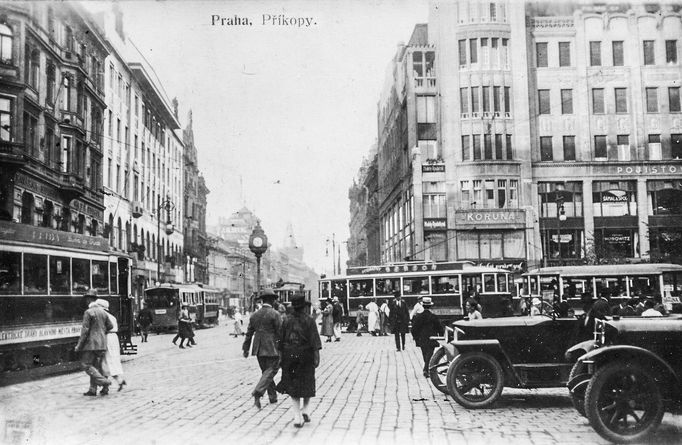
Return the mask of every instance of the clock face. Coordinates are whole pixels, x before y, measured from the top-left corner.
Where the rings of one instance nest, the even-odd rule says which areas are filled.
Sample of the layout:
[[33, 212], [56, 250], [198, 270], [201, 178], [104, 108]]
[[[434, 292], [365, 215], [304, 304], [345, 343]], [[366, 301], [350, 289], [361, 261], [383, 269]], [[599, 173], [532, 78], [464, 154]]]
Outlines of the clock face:
[[254, 237], [252, 243], [255, 247], [261, 247], [263, 244], [263, 239], [259, 237]]

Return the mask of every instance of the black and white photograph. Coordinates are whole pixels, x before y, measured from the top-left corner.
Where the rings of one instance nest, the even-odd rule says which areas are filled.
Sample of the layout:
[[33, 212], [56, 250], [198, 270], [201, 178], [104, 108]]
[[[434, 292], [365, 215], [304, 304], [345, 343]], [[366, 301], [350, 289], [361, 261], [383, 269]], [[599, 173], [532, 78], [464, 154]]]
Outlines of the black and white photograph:
[[0, 445], [18, 445], [419, 444], [679, 444], [682, 437], [682, 2], [640, 0], [0, 0]]

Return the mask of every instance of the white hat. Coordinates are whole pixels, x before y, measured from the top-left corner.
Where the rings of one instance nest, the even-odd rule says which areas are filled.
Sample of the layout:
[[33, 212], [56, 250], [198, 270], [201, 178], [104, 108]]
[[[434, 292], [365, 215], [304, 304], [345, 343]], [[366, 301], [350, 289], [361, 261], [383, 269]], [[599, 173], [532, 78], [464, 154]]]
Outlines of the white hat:
[[532, 305], [539, 305], [541, 304], [541, 300], [538, 298], [536, 297], [532, 299]]
[[97, 305], [108, 311], [109, 309], [109, 303], [108, 301], [104, 299], [98, 298], [95, 302]]

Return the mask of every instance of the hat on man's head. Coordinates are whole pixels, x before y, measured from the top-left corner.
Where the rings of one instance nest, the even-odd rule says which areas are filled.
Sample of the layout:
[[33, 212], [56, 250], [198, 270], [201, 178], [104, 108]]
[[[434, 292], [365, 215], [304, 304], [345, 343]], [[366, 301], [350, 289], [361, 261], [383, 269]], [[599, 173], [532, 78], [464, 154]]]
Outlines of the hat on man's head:
[[277, 296], [272, 289], [268, 288], [262, 290], [260, 294], [259, 298], [265, 301], [273, 301], [277, 299]]
[[433, 305], [433, 302], [431, 297], [423, 297], [421, 302], [422, 306], [427, 307], [429, 307]]
[[84, 295], [85, 298], [89, 298], [96, 299], [98, 298], [98, 294], [96, 289], [92, 288], [89, 288]]
[[108, 301], [104, 299], [98, 298], [95, 302], [97, 305], [108, 311], [109, 309], [109, 303]]
[[394, 297], [397, 298], [401, 297], [401, 292], [398, 290], [397, 290], [393, 292]]
[[338, 302], [339, 300], [340, 299], [336, 296], [334, 296], [333, 299], [334, 302]]
[[306, 305], [306, 301], [304, 296], [302, 295], [295, 295], [290, 298], [290, 301], [291, 305], [295, 308], [301, 307]]

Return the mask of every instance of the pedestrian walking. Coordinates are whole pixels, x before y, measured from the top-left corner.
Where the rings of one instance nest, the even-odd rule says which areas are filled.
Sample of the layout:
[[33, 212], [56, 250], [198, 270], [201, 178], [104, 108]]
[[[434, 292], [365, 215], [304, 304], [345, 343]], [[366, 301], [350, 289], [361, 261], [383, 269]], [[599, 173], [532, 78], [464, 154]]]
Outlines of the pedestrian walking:
[[424, 362], [423, 375], [429, 378], [429, 364], [435, 348], [439, 345], [437, 341], [429, 337], [443, 335], [444, 331], [443, 327], [436, 315], [432, 313], [430, 309], [433, 305], [431, 297], [423, 297], [422, 302], [423, 311], [415, 315], [412, 321], [412, 335], [415, 340], [417, 346], [421, 349]]
[[388, 321], [390, 313], [389, 305], [386, 300], [382, 300], [382, 303], [380, 307], [379, 312], [380, 320], [379, 318], [380, 328], [380, 336], [387, 336], [388, 326]]
[[260, 399], [267, 390], [270, 403], [277, 403], [277, 394], [275, 389], [274, 378], [278, 371], [280, 362], [279, 351], [279, 339], [282, 317], [272, 306], [277, 297], [271, 289], [265, 289], [260, 296], [263, 302], [262, 307], [251, 316], [242, 349], [244, 358], [249, 357], [249, 349], [251, 345], [251, 354], [257, 357], [262, 374], [252, 392], [255, 406], [259, 409], [261, 408]]
[[395, 337], [396, 350], [400, 351], [405, 349], [405, 338], [409, 325], [409, 309], [402, 299], [401, 292], [398, 290], [394, 292], [394, 297], [389, 308], [390, 314], [389, 318]]
[[322, 319], [321, 336], [327, 336], [327, 340], [324, 342], [332, 342], [332, 338], [334, 335], [333, 305], [331, 298], [328, 298], [327, 302], [322, 312]]
[[142, 308], [138, 315], [138, 323], [140, 327], [141, 338], [141, 342], [148, 342], [148, 335], [151, 327], [153, 323], [153, 317], [152, 312], [147, 303], [143, 299], [142, 304]]
[[422, 304], [423, 298], [423, 296], [419, 296], [417, 302], [413, 307], [413, 308], [410, 312], [410, 320], [412, 320], [413, 319], [415, 315], [422, 313], [424, 309]]
[[84, 313], [79, 341], [75, 347], [75, 352], [81, 352], [80, 364], [82, 368], [90, 378], [90, 383], [88, 391], [83, 394], [86, 396], [96, 396], [98, 386], [102, 387], [100, 394], [104, 396], [108, 394], [111, 381], [102, 375], [101, 363], [107, 349], [107, 344], [106, 333], [114, 327], [105, 311], [94, 302], [97, 300], [97, 292], [93, 289], [89, 289], [86, 294], [85, 298], [88, 308]]
[[362, 336], [361, 331], [363, 328], [365, 324], [366, 317], [365, 315], [365, 311], [363, 305], [359, 305], [356, 315], [356, 323], [357, 327], [356, 332], [356, 336]]
[[380, 330], [380, 318], [379, 307], [376, 302], [375, 297], [371, 302], [367, 304], [366, 309], [368, 313], [367, 320], [367, 328], [369, 333], [373, 336], [377, 336]]
[[301, 428], [306, 422], [310, 422], [310, 415], [309, 406], [310, 398], [315, 396], [316, 385], [315, 380], [315, 368], [319, 367], [321, 342], [314, 320], [307, 314], [305, 298], [301, 295], [292, 296], [291, 303], [294, 312], [287, 316], [282, 325], [280, 334], [282, 377], [277, 387], [278, 392], [291, 396], [294, 415], [294, 427]]
[[108, 301], [104, 299], [97, 299], [96, 303], [105, 310], [109, 319], [113, 326], [107, 333], [106, 337], [107, 341], [107, 350], [102, 361], [102, 369], [104, 377], [110, 377], [119, 384], [118, 391], [121, 391], [126, 384], [123, 372], [120, 355], [120, 344], [118, 334], [118, 323], [116, 317], [110, 313], [109, 308], [110, 306]]
[[244, 333], [242, 329], [243, 323], [243, 318], [240, 310], [237, 308], [234, 313], [234, 324], [233, 322], [234, 331], [232, 335], [237, 338], [240, 335], [244, 335]]
[[341, 340], [341, 325], [343, 317], [343, 308], [339, 301], [338, 297], [334, 296], [333, 299], [333, 305], [332, 309], [333, 321], [334, 325], [333, 326], [335, 341], [338, 342]]
[[179, 337], [180, 341], [179, 348], [184, 349], [183, 343], [187, 338], [187, 347], [192, 347], [191, 337], [193, 336], [191, 325], [191, 319], [189, 315], [188, 305], [182, 305], [182, 307], [178, 317], [178, 324], [177, 333], [175, 337], [173, 338], [172, 343], [177, 344], [176, 342]]

